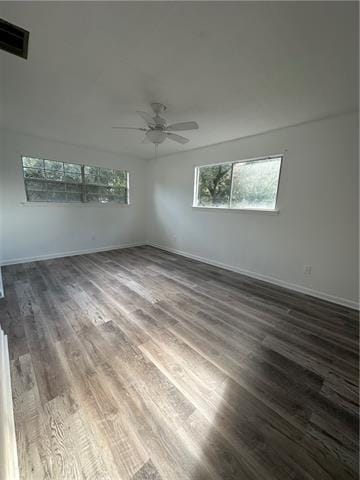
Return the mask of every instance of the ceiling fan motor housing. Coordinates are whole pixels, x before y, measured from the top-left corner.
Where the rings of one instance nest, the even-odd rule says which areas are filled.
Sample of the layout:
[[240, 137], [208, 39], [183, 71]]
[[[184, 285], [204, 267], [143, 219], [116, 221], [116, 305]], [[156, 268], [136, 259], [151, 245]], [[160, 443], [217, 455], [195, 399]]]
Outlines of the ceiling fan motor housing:
[[189, 139], [175, 133], [173, 133], [174, 131], [195, 130], [199, 128], [198, 124], [193, 121], [174, 123], [176, 124], [167, 125], [167, 121], [159, 115], [164, 112], [165, 112], [167, 108], [164, 104], [158, 103], [152, 103], [151, 106], [154, 116], [146, 112], [138, 111], [137, 112], [146, 123], [147, 128], [133, 127], [112, 127], [114, 128], [134, 130], [144, 131], [146, 136], [144, 143], [150, 142], [156, 145], [163, 143], [165, 139], [169, 139], [178, 143], [183, 144], [188, 143]]
[[156, 144], [160, 144], [164, 142], [164, 141], [167, 137], [167, 135], [163, 130], [159, 129], [153, 129], [146, 132], [147, 139], [148, 138], [152, 143]]
[[154, 102], [156, 103], [151, 103], [151, 107], [155, 114], [158, 115], [161, 113], [165, 112], [167, 108], [164, 104], [158, 103]]

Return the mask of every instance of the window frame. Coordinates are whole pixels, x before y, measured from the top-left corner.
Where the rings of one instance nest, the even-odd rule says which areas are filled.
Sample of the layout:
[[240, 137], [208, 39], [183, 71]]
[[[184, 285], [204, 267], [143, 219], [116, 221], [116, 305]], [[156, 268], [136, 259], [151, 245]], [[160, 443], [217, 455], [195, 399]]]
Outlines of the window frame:
[[[281, 154], [275, 154], [238, 160], [199, 165], [194, 165], [194, 180], [193, 199], [192, 208], [201, 210], [233, 212], [266, 213], [275, 214], [279, 214], [278, 199], [281, 175], [285, 154]], [[276, 191], [275, 204], [274, 208], [269, 209], [263, 208], [257, 208], [245, 207], [247, 208], [232, 207], [233, 175], [234, 165], [240, 163], [247, 163], [268, 160], [277, 159], [280, 158], [280, 165], [278, 178]], [[229, 206], [223, 207], [207, 205], [203, 206], [198, 204], [199, 198], [199, 173], [201, 168], [208, 167], [212, 167], [222, 165], [228, 165], [231, 164], [231, 182], [230, 191]]]
[[[41, 157], [37, 155], [20, 154], [20, 165], [23, 178], [25, 198], [24, 202], [20, 202], [24, 206], [44, 206], [48, 205], [57, 206], [80, 206], [85, 207], [89, 206], [96, 207], [106, 207], [110, 206], [115, 207], [126, 207], [130, 206], [130, 171], [125, 169], [121, 170], [116, 168], [103, 167], [70, 161], [57, 160]], [[47, 179], [46, 176], [43, 178], [34, 178], [35, 181], [57, 183], [64, 185], [68, 184], [79, 185], [80, 189], [80, 201], [58, 201], [40, 200], [36, 201], [28, 200], [28, 196], [26, 183], [27, 177], [25, 177], [25, 170], [32, 167], [24, 167], [23, 158], [29, 158], [42, 160], [44, 163], [44, 173], [45, 171], [45, 161], [56, 162], [62, 163], [65, 172], [65, 164], [73, 165], [79, 165], [81, 172], [81, 183]], [[86, 166], [91, 167], [121, 172], [126, 174], [126, 202], [122, 203], [114, 201], [104, 202], [91, 202], [84, 200], [84, 193], [86, 185], [84, 171]], [[105, 184], [103, 188], [107, 188]], [[65, 186], [65, 192], [67, 191]], [[43, 191], [49, 191], [47, 189]]]

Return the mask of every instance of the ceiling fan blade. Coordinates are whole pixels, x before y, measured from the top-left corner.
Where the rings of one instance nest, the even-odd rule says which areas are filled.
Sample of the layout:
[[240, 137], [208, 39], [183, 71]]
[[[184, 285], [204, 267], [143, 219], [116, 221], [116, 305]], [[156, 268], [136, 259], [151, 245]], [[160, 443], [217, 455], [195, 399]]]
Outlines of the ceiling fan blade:
[[189, 139], [185, 138], [185, 137], [168, 132], [167, 131], [167, 136], [169, 139], [181, 144], [185, 144], [189, 142]]
[[156, 124], [153, 118], [150, 113], [139, 111], [136, 112], [145, 120], [145, 121], [148, 125], [155, 126]]
[[189, 122], [182, 122], [170, 125], [166, 128], [166, 130], [177, 131], [194, 130], [199, 128], [199, 124], [198, 126], [197, 122], [191, 121]]
[[115, 126], [111, 127], [114, 129], [134, 130], [143, 131], [145, 131], [146, 133], [147, 129], [145, 128], [131, 127]]

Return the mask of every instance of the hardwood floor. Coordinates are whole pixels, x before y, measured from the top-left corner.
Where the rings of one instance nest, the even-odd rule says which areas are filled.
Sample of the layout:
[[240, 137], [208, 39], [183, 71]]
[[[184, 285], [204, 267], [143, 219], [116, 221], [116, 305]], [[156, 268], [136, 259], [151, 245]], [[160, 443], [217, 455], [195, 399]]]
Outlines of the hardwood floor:
[[150, 247], [128, 249], [11, 266], [3, 268], [6, 297], [0, 301], [1, 326], [9, 334], [15, 418], [21, 478], [25, 480], [39, 479], [154, 480], [274, 480], [341, 480], [358, 478], [358, 314], [353, 311]]

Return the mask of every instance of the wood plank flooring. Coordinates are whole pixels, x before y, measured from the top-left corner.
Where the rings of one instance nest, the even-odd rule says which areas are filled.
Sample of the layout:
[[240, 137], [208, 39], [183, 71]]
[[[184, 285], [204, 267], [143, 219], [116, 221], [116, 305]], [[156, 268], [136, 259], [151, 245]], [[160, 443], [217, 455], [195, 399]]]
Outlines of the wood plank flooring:
[[5, 267], [3, 271], [6, 295], [0, 302], [0, 324], [9, 336], [15, 418], [21, 478], [25, 480], [75, 480], [79, 479], [110, 480], [349, 480], [358, 478], [358, 314], [354, 311], [150, 247], [127, 249]]

